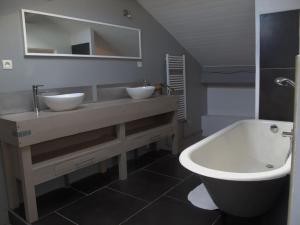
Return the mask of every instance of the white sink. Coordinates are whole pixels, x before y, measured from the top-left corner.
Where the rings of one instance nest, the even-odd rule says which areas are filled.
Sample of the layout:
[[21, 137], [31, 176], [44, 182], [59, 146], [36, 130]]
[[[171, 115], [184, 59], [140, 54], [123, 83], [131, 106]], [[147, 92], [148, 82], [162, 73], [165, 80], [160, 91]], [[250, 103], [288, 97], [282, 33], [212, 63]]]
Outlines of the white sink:
[[76, 108], [81, 104], [82, 104], [84, 97], [85, 94], [83, 93], [73, 93], [71, 94], [51, 95], [43, 95], [42, 97], [45, 103], [51, 110], [56, 111], [62, 111], [71, 110]]
[[155, 89], [155, 87], [153, 86], [142, 86], [144, 87], [140, 87], [126, 88], [126, 89], [129, 96], [134, 99], [143, 99], [151, 97]]

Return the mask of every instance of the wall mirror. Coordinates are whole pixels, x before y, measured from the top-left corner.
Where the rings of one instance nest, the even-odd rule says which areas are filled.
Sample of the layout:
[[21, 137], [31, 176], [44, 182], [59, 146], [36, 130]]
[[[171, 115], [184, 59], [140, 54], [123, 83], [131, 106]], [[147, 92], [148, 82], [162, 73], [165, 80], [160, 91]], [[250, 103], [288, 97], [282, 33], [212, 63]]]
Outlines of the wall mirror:
[[22, 16], [24, 39], [25, 55], [30, 56], [52, 56], [77, 57], [117, 58], [126, 59], [142, 59], [141, 42], [141, 30], [134, 28], [111, 24], [75, 18], [23, 9], [22, 12]]

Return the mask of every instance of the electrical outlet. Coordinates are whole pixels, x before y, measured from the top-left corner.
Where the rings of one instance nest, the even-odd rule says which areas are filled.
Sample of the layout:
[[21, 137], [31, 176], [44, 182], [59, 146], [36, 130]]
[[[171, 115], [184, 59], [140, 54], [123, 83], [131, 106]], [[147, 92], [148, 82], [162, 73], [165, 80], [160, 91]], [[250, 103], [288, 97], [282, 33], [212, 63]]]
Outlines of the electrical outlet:
[[142, 61], [138, 61], [137, 63], [137, 67], [141, 68], [142, 66], [143, 68], [143, 64]]
[[2, 59], [2, 66], [4, 70], [12, 70], [13, 68], [13, 64], [12, 60], [8, 59], [4, 59], [3, 61]]

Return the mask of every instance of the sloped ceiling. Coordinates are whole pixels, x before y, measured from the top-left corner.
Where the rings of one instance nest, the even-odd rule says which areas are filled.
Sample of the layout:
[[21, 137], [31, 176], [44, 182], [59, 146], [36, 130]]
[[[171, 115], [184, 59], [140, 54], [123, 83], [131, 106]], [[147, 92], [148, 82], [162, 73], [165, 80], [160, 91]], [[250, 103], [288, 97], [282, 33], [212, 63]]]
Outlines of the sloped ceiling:
[[255, 11], [254, 0], [137, 0], [148, 12], [172, 34], [198, 61], [202, 65], [214, 66], [219, 65], [255, 65]]

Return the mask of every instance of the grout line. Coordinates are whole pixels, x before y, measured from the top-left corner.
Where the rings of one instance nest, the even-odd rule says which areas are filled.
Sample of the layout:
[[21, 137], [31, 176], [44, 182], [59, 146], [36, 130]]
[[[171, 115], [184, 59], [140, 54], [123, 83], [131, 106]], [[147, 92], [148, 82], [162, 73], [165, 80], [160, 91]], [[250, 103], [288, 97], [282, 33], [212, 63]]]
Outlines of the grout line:
[[178, 186], [184, 182], [191, 176], [193, 175], [191, 175], [181, 181], [177, 184], [170, 188], [159, 196], [152, 201], [150, 202], [142, 208], [137, 211], [133, 214], [120, 223], [119, 225], [122, 225], [123, 224], [135, 216], [148, 207], [157, 201], [162, 197], [164, 196], [170, 191], [174, 189]]
[[97, 192], [102, 190], [110, 185], [116, 181], [114, 181], [109, 183], [108, 184], [101, 187], [95, 190], [88, 194], [88, 196], [90, 196], [96, 193]]
[[167, 194], [164, 196], [166, 197], [174, 200], [185, 204], [189, 205], [192, 204], [183, 200], [178, 199]]
[[12, 210], [10, 209], [7, 210], [15, 217], [26, 225], [31, 225], [25, 220], [23, 219], [25, 218], [23, 218]]
[[89, 196], [83, 196], [79, 198], [66, 204], [67, 205], [64, 205], [54, 210], [53, 212], [56, 213], [60, 210], [62, 210], [64, 208], [69, 207], [69, 206], [74, 204], [74, 203], [78, 202], [83, 199], [87, 198]]
[[144, 202], [148, 203], [150, 202], [146, 200], [135, 196], [128, 193], [117, 190], [113, 188], [107, 187], [106, 188], [106, 189], [116, 192], [120, 194], [122, 194], [133, 198], [137, 200], [143, 201]]
[[147, 169], [143, 169], [144, 171], [152, 173], [158, 175], [165, 176], [166, 177], [175, 179], [181, 181], [185, 179], [186, 178], [180, 178], [168, 175], [164, 174], [154, 171]]
[[69, 188], [85, 196], [88, 196], [88, 193], [86, 193], [77, 189], [70, 185]]
[[76, 223], [70, 219], [66, 217], [58, 212], [55, 212], [57, 215], [70, 222], [75, 225], [79, 225], [80, 224]]
[[152, 162], [140, 168], [129, 173], [127, 174], [129, 175], [134, 174], [152, 165], [168, 157], [169, 155], [170, 157], [170, 154], [166, 154], [168, 155], [163, 156], [160, 158], [156, 160], [155, 160]]
[[216, 225], [219, 220], [221, 219], [222, 215], [220, 213], [220, 216], [219, 214], [213, 222], [212, 225]]

